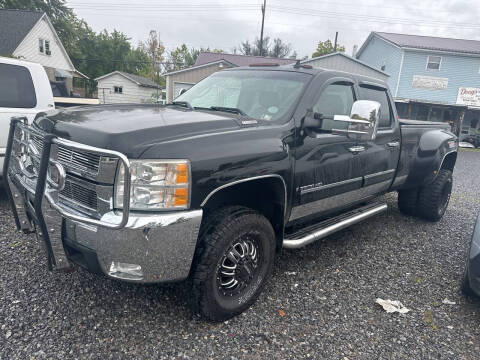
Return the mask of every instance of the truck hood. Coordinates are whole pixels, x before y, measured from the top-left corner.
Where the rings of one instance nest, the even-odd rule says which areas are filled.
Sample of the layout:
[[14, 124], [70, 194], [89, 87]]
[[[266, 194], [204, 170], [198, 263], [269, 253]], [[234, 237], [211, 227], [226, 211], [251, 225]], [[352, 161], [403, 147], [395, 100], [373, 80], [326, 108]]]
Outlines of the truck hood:
[[200, 111], [193, 111], [176, 107], [152, 105], [107, 105], [103, 106], [80, 107], [57, 111], [37, 118], [35, 122], [41, 128], [63, 138], [89, 145], [119, 151], [131, 158], [137, 158], [154, 143], [190, 137], [203, 134], [214, 134], [243, 128], [241, 122], [233, 115]]

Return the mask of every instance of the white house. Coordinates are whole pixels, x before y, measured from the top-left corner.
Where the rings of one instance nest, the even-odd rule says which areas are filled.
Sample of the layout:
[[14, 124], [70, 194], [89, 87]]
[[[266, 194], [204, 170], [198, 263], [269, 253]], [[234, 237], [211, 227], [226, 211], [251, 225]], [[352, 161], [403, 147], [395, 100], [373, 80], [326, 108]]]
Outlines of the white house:
[[155, 99], [162, 99], [162, 88], [151, 80], [140, 76], [119, 71], [115, 71], [95, 79], [98, 83], [98, 96], [100, 104], [127, 103], [151, 103], [155, 101]]
[[73, 77], [86, 78], [86, 76], [77, 71], [68, 55], [48, 17], [45, 13], [36, 11], [16, 10], [6, 10], [2, 9], [0, 12], [0, 55], [5, 56], [11, 56], [43, 65], [50, 81], [59, 81], [64, 82], [68, 91], [71, 91], [73, 87]]

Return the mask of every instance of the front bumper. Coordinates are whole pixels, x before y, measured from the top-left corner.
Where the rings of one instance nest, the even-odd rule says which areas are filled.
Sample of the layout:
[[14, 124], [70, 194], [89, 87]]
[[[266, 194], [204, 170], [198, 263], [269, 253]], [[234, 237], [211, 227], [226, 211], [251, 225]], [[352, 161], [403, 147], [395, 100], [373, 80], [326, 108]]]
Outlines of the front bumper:
[[[116, 156], [129, 170], [129, 163], [123, 154], [104, 149], [100, 149], [56, 138], [50, 135], [44, 138], [42, 154], [36, 156], [40, 163], [38, 167], [26, 166], [24, 161], [32, 156], [26, 149], [31, 142], [21, 134], [35, 135], [36, 130], [30, 128], [17, 119], [12, 121], [8, 141], [4, 169], [7, 191], [18, 229], [26, 233], [34, 233], [45, 247], [49, 268], [53, 270], [66, 271], [70, 270], [72, 262], [82, 265], [92, 272], [101, 273], [113, 278], [129, 281], [148, 283], [178, 281], [186, 278], [190, 270], [202, 218], [202, 210], [154, 213], [142, 213], [129, 210], [128, 200], [124, 202], [124, 211], [108, 211], [98, 219], [94, 219], [59, 201], [59, 193], [65, 183], [66, 172], [60, 162], [54, 147], [61, 143], [63, 147], [81, 149], [87, 147], [90, 152], [96, 152], [105, 156]], [[56, 182], [49, 174], [53, 167], [58, 170]], [[112, 199], [105, 199], [105, 203], [113, 205]], [[126, 178], [125, 183], [130, 185], [130, 178]]]
[[[93, 272], [101, 272], [110, 277], [130, 281], [151, 283], [183, 280], [188, 276], [195, 250], [199, 230], [202, 218], [202, 210], [187, 211], [158, 214], [131, 213], [127, 225], [122, 230], [113, 230], [98, 226], [88, 225], [66, 219], [64, 243], [66, 246], [68, 259], [84, 267]], [[131, 264], [140, 266], [141, 275], [133, 275], [129, 273], [123, 273], [115, 268], [115, 263]], [[105, 215], [108, 219], [101, 219], [107, 221], [114, 221], [119, 215], [112, 212]]]

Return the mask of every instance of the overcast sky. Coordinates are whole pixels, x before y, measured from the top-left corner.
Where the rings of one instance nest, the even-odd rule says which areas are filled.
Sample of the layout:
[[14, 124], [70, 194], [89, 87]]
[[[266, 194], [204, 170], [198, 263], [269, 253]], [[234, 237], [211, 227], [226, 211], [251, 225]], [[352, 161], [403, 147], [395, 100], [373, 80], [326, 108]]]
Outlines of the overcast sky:
[[[300, 1], [274, 0], [267, 0], [264, 34], [273, 38], [278, 37], [290, 43], [300, 57], [311, 56], [319, 40], [334, 39], [335, 31], [339, 31], [339, 43], [346, 46], [346, 53], [351, 54], [354, 44], [361, 45], [371, 31], [397, 32], [411, 34], [439, 36], [480, 40], [480, 0], [406, 0], [396, 1], [366, 0], [304, 0]], [[261, 22], [261, 4], [264, 0], [169, 0], [71, 0], [67, 4], [96, 31], [117, 29], [128, 35], [134, 45], [147, 38], [149, 31], [153, 29], [159, 32], [166, 48], [170, 50], [183, 43], [196, 48], [202, 47], [219, 48], [229, 53], [245, 39], [253, 39], [260, 34]]]

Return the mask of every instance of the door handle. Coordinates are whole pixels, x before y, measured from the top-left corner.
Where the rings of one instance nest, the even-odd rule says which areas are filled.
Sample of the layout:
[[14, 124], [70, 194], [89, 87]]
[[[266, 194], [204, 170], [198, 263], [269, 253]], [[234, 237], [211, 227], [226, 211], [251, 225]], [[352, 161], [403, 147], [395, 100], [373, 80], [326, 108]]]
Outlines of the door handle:
[[365, 147], [363, 146], [354, 146], [347, 149], [353, 154], [357, 154], [361, 152], [365, 151]]
[[399, 147], [400, 144], [399, 141], [395, 141], [393, 142], [388, 142], [387, 145], [389, 148], [394, 148]]

